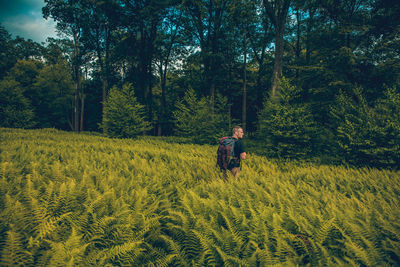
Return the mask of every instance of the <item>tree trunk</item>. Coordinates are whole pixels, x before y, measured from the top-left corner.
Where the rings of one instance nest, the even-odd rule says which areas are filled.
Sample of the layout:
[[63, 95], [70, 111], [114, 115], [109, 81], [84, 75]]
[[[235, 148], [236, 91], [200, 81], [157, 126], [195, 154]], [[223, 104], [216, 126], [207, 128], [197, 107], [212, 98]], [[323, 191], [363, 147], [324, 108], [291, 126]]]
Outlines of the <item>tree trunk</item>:
[[256, 103], [257, 107], [257, 111], [259, 111], [262, 109], [263, 97], [263, 88], [261, 80], [262, 78], [263, 72], [264, 74], [265, 64], [263, 63], [261, 63], [259, 67], [259, 70], [257, 76], [257, 98]]
[[79, 54], [78, 35], [78, 33], [74, 32], [74, 74], [75, 86], [74, 107], [74, 131], [78, 132], [79, 130], [79, 113], [78, 109], [79, 105], [80, 83], [79, 70], [79, 62], [78, 58]]
[[214, 76], [211, 80], [210, 92], [211, 108], [211, 113], [214, 114], [215, 98], [215, 80]]
[[[108, 83], [107, 78], [107, 56], [108, 58], [107, 51], [107, 46], [106, 44], [106, 48], [104, 52], [104, 58], [103, 60], [103, 55], [100, 43], [101, 41], [100, 28], [96, 29], [96, 49], [98, 60], [98, 61], [100, 68], [100, 75], [102, 86], [102, 111], [104, 111], [105, 104], [106, 100], [106, 95]], [[108, 43], [107, 34], [106, 32], [105, 42]]]
[[272, 90], [271, 97], [275, 97], [279, 92], [278, 91], [278, 85], [282, 75], [283, 61], [283, 48], [284, 42], [283, 38], [284, 32], [284, 28], [283, 26], [281, 27], [277, 27], [276, 32], [275, 54], [274, 65], [272, 80], [272, 87], [271, 85]]
[[80, 126], [80, 131], [83, 131], [84, 117], [84, 107], [86, 94], [82, 94], [81, 99], [81, 111]]
[[273, 24], [275, 28], [275, 51], [274, 66], [271, 84], [271, 97], [275, 97], [278, 93], [278, 83], [281, 78], [282, 74], [283, 61], [284, 39], [283, 39], [286, 21], [291, 0], [276, 0], [272, 2], [268, 0], [263, 0], [264, 5], [266, 13]]
[[[255, 57], [258, 63], [259, 67], [257, 75], [256, 83], [256, 87], [257, 91], [256, 90], [257, 95], [256, 104], [256, 108], [257, 112], [261, 110], [262, 109], [263, 97], [263, 90], [265, 86], [262, 85], [262, 78], [264, 74], [265, 66], [264, 62], [265, 54], [266, 47], [262, 47], [260, 56], [258, 55], [255, 43], [254, 42], [253, 43], [251, 38], [249, 38], [252, 49]], [[267, 29], [264, 29], [265, 33], [265, 36], [267, 33]]]
[[153, 128], [152, 132], [154, 133], [155, 127], [154, 128], [153, 113], [153, 100], [152, 81], [152, 70], [151, 61], [152, 61], [151, 58], [148, 66], [148, 74], [147, 72], [148, 78], [148, 97], [147, 102], [148, 100], [149, 114], [149, 120]]
[[73, 126], [74, 131], [78, 132], [79, 130], [79, 116], [78, 112], [79, 98], [78, 96], [79, 92], [78, 85], [76, 82], [75, 87], [74, 104], [74, 128]]
[[166, 76], [167, 66], [165, 66], [165, 71], [163, 71], [163, 68], [161, 63], [160, 67], [161, 87], [161, 115], [160, 122], [159, 131], [158, 135], [160, 136], [162, 134], [164, 125], [165, 125], [166, 115]]
[[104, 109], [106, 101], [106, 95], [108, 84], [107, 79], [104, 77], [102, 77], [102, 109], [104, 112]]
[[243, 74], [243, 89], [242, 108], [242, 127], [244, 131], [245, 132], [246, 132], [247, 120], [247, 72], [246, 68], [247, 62], [247, 43], [246, 36], [244, 36], [244, 55]]
[[315, 12], [315, 10], [314, 9], [310, 9], [309, 12], [309, 16], [307, 24], [306, 43], [306, 62], [307, 66], [309, 66], [311, 61], [311, 50], [312, 52], [311, 45], [311, 35], [313, 24], [313, 20]]
[[71, 131], [74, 131], [74, 126], [72, 122], [71, 123], [71, 119], [69, 115], [68, 114], [67, 122], [70, 127]]
[[[105, 47], [104, 63], [102, 64], [104, 67], [105, 68], [101, 70], [102, 72], [102, 98], [103, 102], [102, 106], [102, 110], [104, 113], [104, 109], [107, 96], [108, 89], [109, 65], [109, 48], [110, 42], [109, 38], [110, 34], [108, 29], [107, 28], [105, 35], [106, 33], [105, 42], [106, 42]], [[102, 59], [100, 58], [99, 58], [100, 60]]]
[[[299, 63], [301, 48], [300, 42], [301, 32], [301, 15], [298, 9], [296, 9], [297, 28], [297, 33], [296, 50], [296, 58], [297, 66], [300, 62]], [[298, 79], [299, 75], [299, 70], [300, 69], [296, 68], [296, 79]]]

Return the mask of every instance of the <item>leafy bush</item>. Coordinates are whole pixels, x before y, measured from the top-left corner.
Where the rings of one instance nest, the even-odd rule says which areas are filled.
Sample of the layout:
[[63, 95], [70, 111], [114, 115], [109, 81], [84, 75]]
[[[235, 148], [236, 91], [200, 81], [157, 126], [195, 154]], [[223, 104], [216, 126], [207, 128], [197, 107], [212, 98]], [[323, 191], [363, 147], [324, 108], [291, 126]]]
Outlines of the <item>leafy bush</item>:
[[173, 114], [176, 126], [176, 135], [189, 138], [195, 143], [206, 144], [214, 144], [222, 136], [228, 134], [229, 121], [227, 107], [227, 99], [219, 95], [217, 96], [216, 100], [214, 114], [211, 110], [211, 104], [210, 99], [206, 97], [198, 98], [193, 89], [189, 89], [186, 93], [183, 99], [177, 103], [176, 110]]
[[266, 150], [266, 154], [270, 156], [282, 158], [302, 158], [311, 156], [315, 150], [317, 139], [317, 128], [310, 109], [309, 105], [303, 103], [299, 103], [300, 95], [300, 88], [290, 85], [289, 80], [282, 78], [279, 87], [279, 95], [271, 99], [267, 99], [264, 103], [264, 107], [259, 114], [259, 122], [258, 135], [259, 139], [263, 141]]
[[386, 91], [382, 99], [378, 100], [374, 106], [369, 106], [363, 94], [361, 88], [355, 88], [350, 96], [342, 92], [337, 99], [337, 104], [331, 113], [337, 122], [337, 142], [341, 149], [346, 161], [351, 164], [361, 166], [365, 165], [383, 168], [390, 167], [398, 168], [400, 164], [400, 94], [396, 88], [391, 88]]
[[111, 88], [105, 103], [102, 123], [100, 127], [104, 129], [104, 133], [109, 137], [128, 138], [134, 137], [142, 134], [151, 129], [150, 123], [145, 118], [145, 107], [139, 103], [134, 95], [134, 91], [131, 84], [124, 84], [121, 91], [116, 87]]

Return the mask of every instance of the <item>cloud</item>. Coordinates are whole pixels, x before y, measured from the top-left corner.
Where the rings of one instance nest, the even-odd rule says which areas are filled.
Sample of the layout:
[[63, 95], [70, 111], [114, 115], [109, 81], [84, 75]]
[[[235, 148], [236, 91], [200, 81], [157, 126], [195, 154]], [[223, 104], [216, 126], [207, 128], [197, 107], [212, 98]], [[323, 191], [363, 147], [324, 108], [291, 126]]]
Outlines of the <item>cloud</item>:
[[38, 17], [32, 17], [23, 15], [19, 15], [10, 18], [2, 23], [4, 28], [11, 33], [14, 37], [18, 36], [38, 42], [43, 42], [49, 37], [56, 37], [55, 24], [53, 20], [46, 20], [42, 18]]
[[11, 0], [13, 1], [7, 0], [0, 0], [0, 15], [2, 18], [6, 18], [18, 15], [29, 13], [30, 11], [41, 12], [41, 8], [45, 5], [43, 0]]
[[0, 0], [0, 22], [5, 29], [14, 37], [19, 36], [27, 39], [31, 39], [36, 42], [44, 42], [49, 37], [56, 37], [55, 27], [56, 23], [51, 19], [45, 20], [42, 14], [42, 8], [44, 5], [44, 0], [16, 0], [12, 1], [8, 0]]

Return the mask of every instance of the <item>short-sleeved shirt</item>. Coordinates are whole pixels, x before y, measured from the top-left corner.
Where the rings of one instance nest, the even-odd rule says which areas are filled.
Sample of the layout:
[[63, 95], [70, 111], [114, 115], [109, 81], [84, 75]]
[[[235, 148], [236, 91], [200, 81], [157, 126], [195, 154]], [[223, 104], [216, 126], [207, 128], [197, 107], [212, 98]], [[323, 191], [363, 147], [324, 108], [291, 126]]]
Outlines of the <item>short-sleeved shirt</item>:
[[243, 143], [241, 139], [240, 139], [236, 141], [234, 147], [234, 151], [235, 159], [231, 160], [231, 161], [228, 168], [231, 169], [235, 167], [240, 167], [240, 154], [245, 152], [244, 144]]

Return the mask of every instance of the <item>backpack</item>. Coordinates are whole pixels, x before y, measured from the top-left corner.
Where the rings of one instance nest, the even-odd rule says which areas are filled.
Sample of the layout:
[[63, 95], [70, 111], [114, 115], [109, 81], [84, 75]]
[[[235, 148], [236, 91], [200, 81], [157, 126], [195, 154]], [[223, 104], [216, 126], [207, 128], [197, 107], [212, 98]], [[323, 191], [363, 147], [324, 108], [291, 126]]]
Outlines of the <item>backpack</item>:
[[222, 137], [219, 142], [219, 146], [217, 152], [217, 166], [222, 170], [227, 170], [229, 165], [229, 162], [232, 157], [235, 157], [234, 152], [234, 146], [237, 139], [236, 139], [232, 137]]

